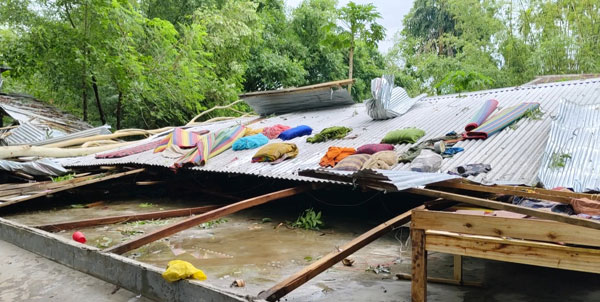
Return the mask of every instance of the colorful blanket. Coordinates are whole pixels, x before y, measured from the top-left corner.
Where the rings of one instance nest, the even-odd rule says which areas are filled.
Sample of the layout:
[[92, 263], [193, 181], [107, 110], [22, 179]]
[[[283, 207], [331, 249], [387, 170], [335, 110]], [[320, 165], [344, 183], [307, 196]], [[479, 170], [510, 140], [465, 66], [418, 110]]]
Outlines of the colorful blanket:
[[498, 102], [498, 101], [494, 99], [491, 99], [486, 101], [477, 113], [465, 127], [465, 131], [471, 131], [476, 128], [480, 126], [490, 115], [497, 108]]
[[464, 139], [486, 139], [490, 136], [500, 131], [519, 119], [529, 111], [539, 108], [539, 103], [521, 103], [519, 105], [507, 108], [501, 111], [483, 123], [482, 125], [471, 131], [463, 134]]
[[274, 139], [278, 137], [282, 132], [287, 130], [291, 128], [291, 127], [285, 125], [277, 124], [276, 125], [269, 127], [264, 127], [262, 133], [270, 139]]
[[340, 139], [345, 137], [348, 133], [352, 131], [352, 129], [347, 127], [338, 126], [329, 127], [324, 129], [319, 133], [311, 137], [307, 138], [307, 142], [312, 143], [324, 142], [328, 140], [335, 139]]
[[174, 164], [174, 168], [180, 168], [187, 164], [201, 165], [205, 165], [207, 160], [217, 155], [230, 148], [234, 141], [244, 136], [245, 131], [245, 127], [240, 125], [241, 126], [235, 126], [224, 129], [202, 136], [193, 149], [189, 152], [177, 160]]
[[173, 145], [183, 148], [190, 148], [195, 147], [198, 142], [202, 136], [208, 132], [208, 131], [203, 130], [199, 132], [194, 132], [182, 129], [183, 128], [174, 128], [171, 133], [161, 140], [158, 145], [154, 150], [154, 154], [155, 153], [161, 152]]
[[319, 164], [323, 167], [333, 167], [342, 160], [348, 156], [355, 154], [356, 150], [353, 148], [337, 147], [333, 146], [329, 147], [327, 152], [321, 159]]
[[250, 149], [254, 149], [264, 145], [268, 143], [268, 138], [261, 133], [257, 134], [243, 137], [237, 140], [233, 143], [232, 148], [235, 151]]
[[284, 131], [279, 134], [278, 138], [282, 139], [283, 140], [290, 140], [294, 138], [306, 135], [310, 135], [312, 132], [312, 128], [308, 126], [304, 125], [301, 125]]
[[264, 146], [258, 150], [256, 154], [252, 158], [252, 162], [274, 162], [280, 160], [284, 160], [288, 158], [293, 158], [298, 154], [298, 150], [296, 145], [292, 143], [274, 143]]

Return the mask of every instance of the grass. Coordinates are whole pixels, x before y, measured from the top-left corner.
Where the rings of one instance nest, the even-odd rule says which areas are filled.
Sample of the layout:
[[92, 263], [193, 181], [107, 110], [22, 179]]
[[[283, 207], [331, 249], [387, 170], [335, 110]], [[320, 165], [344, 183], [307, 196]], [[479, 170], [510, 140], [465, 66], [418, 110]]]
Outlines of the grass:
[[319, 230], [324, 224], [322, 220], [322, 213], [319, 211], [318, 213], [313, 210], [315, 209], [309, 208], [302, 212], [295, 222], [292, 223], [292, 227], [301, 228], [309, 230]]
[[144, 225], [164, 225], [169, 223], [170, 221], [170, 219], [158, 219], [154, 220], [144, 220], [129, 222], [125, 224], [126, 226], [135, 227], [136, 227]]
[[154, 207], [155, 205], [151, 203], [143, 203], [139, 204], [139, 207], [142, 208], [147, 208]]
[[535, 109], [526, 111], [524, 115], [524, 117], [528, 118], [532, 120], [540, 120], [543, 118], [544, 114], [541, 110], [539, 106]]
[[66, 174], [61, 176], [51, 177], [52, 182], [60, 182], [73, 179], [75, 178], [75, 173], [70, 173], [72, 174]]
[[572, 158], [570, 154], [564, 153], [553, 153], [551, 159], [551, 161], [549, 165], [549, 168], [554, 169], [564, 168], [566, 164], [567, 160], [571, 159]]
[[228, 222], [228, 220], [223, 218], [219, 218], [219, 219], [214, 220], [203, 223], [199, 225], [198, 224], [198, 228], [205, 229], [209, 229], [221, 224]]

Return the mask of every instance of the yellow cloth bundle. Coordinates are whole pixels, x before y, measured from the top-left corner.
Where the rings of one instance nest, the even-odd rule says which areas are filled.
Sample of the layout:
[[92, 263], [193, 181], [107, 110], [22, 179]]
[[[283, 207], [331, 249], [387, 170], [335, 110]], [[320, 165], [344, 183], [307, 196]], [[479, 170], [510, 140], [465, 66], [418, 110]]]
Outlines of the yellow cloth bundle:
[[177, 281], [183, 279], [192, 278], [198, 280], [206, 280], [207, 278], [203, 271], [196, 268], [190, 263], [182, 260], [173, 260], [168, 263], [166, 271], [162, 274], [163, 278], [169, 282]]

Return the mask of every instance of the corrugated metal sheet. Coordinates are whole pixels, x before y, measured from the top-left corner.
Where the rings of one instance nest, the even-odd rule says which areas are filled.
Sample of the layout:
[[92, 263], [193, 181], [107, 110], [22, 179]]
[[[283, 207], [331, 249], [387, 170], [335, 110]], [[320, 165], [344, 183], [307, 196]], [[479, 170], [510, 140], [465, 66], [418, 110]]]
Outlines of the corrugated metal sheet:
[[344, 171], [328, 169], [316, 169], [314, 170], [306, 170], [298, 172], [301, 175], [323, 179], [342, 181], [349, 183], [358, 184], [372, 187], [389, 191], [401, 191], [410, 188], [422, 186], [438, 182], [459, 178], [459, 176], [442, 173], [431, 173], [408, 171], [402, 170], [398, 171], [390, 170], [361, 170], [356, 172], [350, 171]]
[[56, 143], [66, 141], [71, 139], [88, 137], [98, 135], [109, 134], [113, 133], [110, 130], [111, 126], [107, 125], [102, 126], [98, 127], [77, 132], [58, 137], [48, 139], [40, 141], [36, 141], [35, 143], [31, 143], [31, 145], [36, 145], [36, 146]]
[[42, 130], [28, 122], [22, 122], [18, 127], [11, 130], [7, 134], [6, 138], [2, 139], [1, 141], [3, 145], [14, 145], [27, 144], [31, 142], [41, 141], [47, 138], [47, 131]]
[[337, 89], [326, 87], [315, 89], [283, 93], [279, 94], [267, 94], [245, 97], [244, 101], [250, 105], [259, 115], [267, 115], [275, 113], [279, 114], [282, 113], [295, 112], [301, 110], [340, 106], [354, 104], [353, 100], [347, 90], [343, 89]]
[[6, 160], [0, 160], [0, 170], [11, 171], [18, 171], [26, 173], [31, 175], [46, 176], [57, 176], [66, 174], [68, 171], [59, 164], [52, 160], [47, 158], [28, 162], [18, 162]]
[[[451, 131], [462, 132], [466, 124], [487, 99], [494, 98], [499, 101], [499, 110], [523, 102], [539, 102], [544, 113], [542, 120], [522, 119], [513, 127], [507, 128], [485, 140], [472, 140], [459, 142], [456, 146], [462, 147], [466, 150], [444, 161], [440, 170], [444, 173], [457, 166], [473, 163], [483, 163], [492, 165], [492, 171], [470, 179], [479, 183], [518, 184], [533, 185], [538, 182], [537, 175], [548, 137], [552, 118], [558, 114], [560, 101], [564, 99], [577, 104], [588, 105], [600, 103], [600, 80], [596, 79], [530, 86], [498, 89], [455, 95], [428, 97], [414, 105], [409, 111], [402, 116], [392, 119], [380, 121], [374, 121], [367, 115], [364, 104], [313, 111], [297, 112], [264, 119], [252, 125], [252, 127], [270, 126], [278, 123], [293, 126], [304, 124], [313, 127], [315, 132], [334, 125], [339, 125], [354, 128], [348, 137], [358, 136], [353, 139], [344, 139], [315, 144], [306, 143], [306, 137], [296, 138], [290, 142], [297, 143], [300, 153], [296, 158], [274, 165], [263, 163], [249, 163], [255, 150], [235, 151], [229, 150], [210, 160], [206, 166], [191, 168], [200, 171], [211, 171], [229, 173], [239, 173], [296, 180], [309, 180], [309, 178], [297, 175], [299, 170], [318, 168], [319, 161], [329, 146], [351, 146], [356, 147], [368, 143], [376, 143], [390, 130], [408, 127], [417, 127], [425, 130], [426, 134], [421, 140], [442, 136]], [[62, 162], [66, 166], [87, 166], [109, 164], [123, 164], [132, 163], [170, 167], [173, 161], [148, 152], [119, 159], [96, 160], [93, 156], [69, 159]], [[217, 129], [228, 123], [213, 124], [201, 127]], [[397, 165], [393, 170], [408, 170], [408, 164]], [[397, 151], [402, 152], [411, 147], [405, 144], [397, 146]]]
[[545, 150], [538, 176], [545, 187], [553, 188], [558, 186], [573, 188], [576, 192], [593, 191], [600, 191], [600, 104], [590, 105], [580, 105], [569, 102], [561, 102], [558, 118], [552, 122], [548, 143]]

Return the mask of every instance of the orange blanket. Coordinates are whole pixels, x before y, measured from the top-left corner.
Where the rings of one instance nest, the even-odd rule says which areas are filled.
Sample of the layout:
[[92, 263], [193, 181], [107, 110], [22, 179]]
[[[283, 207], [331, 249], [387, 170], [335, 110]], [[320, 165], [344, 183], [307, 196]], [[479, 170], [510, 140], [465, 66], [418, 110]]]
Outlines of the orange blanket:
[[355, 154], [356, 152], [355, 148], [335, 147], [329, 147], [327, 152], [320, 161], [320, 166], [325, 167], [333, 167], [340, 161], [348, 156]]

